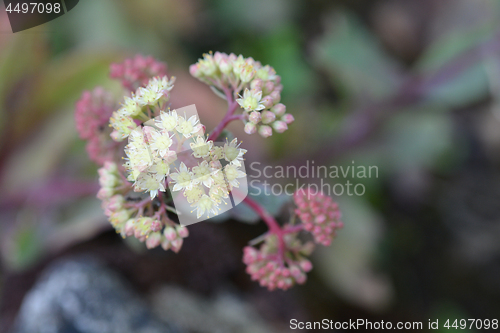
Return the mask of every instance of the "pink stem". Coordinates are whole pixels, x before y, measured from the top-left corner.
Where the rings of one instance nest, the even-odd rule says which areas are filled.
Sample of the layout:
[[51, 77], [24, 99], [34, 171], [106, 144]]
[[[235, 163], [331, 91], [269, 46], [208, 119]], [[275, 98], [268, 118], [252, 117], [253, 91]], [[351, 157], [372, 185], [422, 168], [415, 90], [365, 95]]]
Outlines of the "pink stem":
[[295, 225], [293, 226], [289, 226], [285, 228], [282, 230], [283, 234], [286, 234], [298, 232], [302, 230], [303, 230], [303, 225]]
[[[274, 233], [277, 236], [279, 245], [278, 250], [279, 257], [281, 258], [283, 263], [285, 259], [284, 255], [285, 251], [285, 245], [283, 237], [286, 233], [279, 225], [272, 215], [268, 212], [258, 203], [252, 199], [247, 195], [243, 200], [243, 202], [256, 212], [262, 219], [267, 225], [270, 233]], [[232, 193], [235, 193], [234, 189]]]
[[223, 87], [223, 90], [226, 96], [228, 103], [228, 109], [225, 116], [221, 121], [214, 129], [209, 136], [208, 140], [215, 141], [218, 137], [222, 131], [231, 121], [239, 119], [243, 119], [243, 115], [234, 115], [234, 113], [238, 107], [238, 103], [234, 99], [232, 91], [228, 87]]

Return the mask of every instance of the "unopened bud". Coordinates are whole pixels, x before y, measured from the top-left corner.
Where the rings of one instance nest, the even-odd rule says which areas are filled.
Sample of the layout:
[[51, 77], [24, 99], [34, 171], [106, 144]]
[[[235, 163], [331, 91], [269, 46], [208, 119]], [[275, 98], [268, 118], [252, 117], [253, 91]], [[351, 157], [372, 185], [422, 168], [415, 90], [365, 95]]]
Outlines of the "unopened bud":
[[257, 78], [257, 79], [252, 80], [251, 84], [250, 82], [250, 87], [252, 90], [256, 90], [258, 91], [262, 90], [263, 86], [263, 82], [262, 80]]
[[146, 240], [146, 246], [149, 250], [150, 249], [154, 248], [160, 245], [162, 237], [160, 232], [156, 232], [149, 234], [149, 235]]
[[264, 105], [266, 109], [271, 108], [274, 104], [274, 102], [270, 95], [266, 96], [259, 102]]
[[280, 92], [276, 90], [274, 90], [270, 95], [274, 102], [274, 104], [276, 104], [280, 102], [281, 98]]
[[165, 238], [170, 241], [173, 241], [177, 239], [178, 237], [177, 233], [174, 228], [170, 227], [166, 227], [164, 231]]
[[264, 86], [263, 88], [264, 94], [269, 94], [273, 91], [275, 86], [273, 82], [271, 81], [267, 81]]
[[266, 138], [272, 135], [272, 128], [270, 126], [264, 125], [262, 127], [261, 125], [258, 131], [261, 136], [265, 138]]
[[188, 227], [182, 226], [178, 226], [176, 229], [178, 234], [181, 238], [185, 238], [189, 236], [189, 232], [187, 228]]
[[249, 121], [254, 124], [257, 124], [261, 121], [262, 117], [260, 112], [254, 111], [250, 113], [249, 117]]
[[286, 110], [286, 106], [284, 104], [280, 103], [277, 104], [270, 110], [278, 116], [281, 116], [285, 114]]
[[192, 64], [191, 66], [190, 64], [189, 70], [190, 74], [194, 77], [198, 78], [202, 76], [202, 74], [201, 72], [198, 64]]
[[294, 118], [293, 115], [289, 114], [284, 114], [281, 118], [281, 120], [285, 122], [286, 124], [290, 124], [294, 122]]
[[275, 121], [272, 125], [275, 130], [279, 133], [282, 133], [288, 129], [286, 122], [282, 121]]
[[274, 113], [270, 111], [263, 111], [262, 114], [262, 122], [265, 124], [269, 124], [273, 122], [274, 122], [276, 117]]
[[251, 122], [247, 122], [244, 127], [244, 129], [245, 133], [250, 134], [254, 134], [257, 130], [257, 129], [256, 125]]
[[182, 238], [178, 238], [171, 242], [171, 250], [177, 253], [179, 252], [181, 248], [183, 243], [183, 239]]

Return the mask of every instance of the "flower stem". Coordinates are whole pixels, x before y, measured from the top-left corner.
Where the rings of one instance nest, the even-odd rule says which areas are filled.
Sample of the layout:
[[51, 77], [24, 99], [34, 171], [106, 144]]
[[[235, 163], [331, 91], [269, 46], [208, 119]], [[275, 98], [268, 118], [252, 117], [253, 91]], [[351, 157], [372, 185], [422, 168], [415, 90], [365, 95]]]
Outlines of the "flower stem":
[[224, 117], [218, 125], [214, 129], [210, 134], [208, 140], [215, 141], [223, 130], [230, 122], [234, 120], [243, 119], [244, 115], [234, 115], [234, 113], [238, 107], [238, 103], [236, 102], [231, 89], [227, 87], [223, 87], [224, 92], [228, 103], [228, 108], [226, 113]]
[[[278, 252], [280, 257], [284, 263], [285, 243], [283, 237], [286, 233], [279, 225], [272, 215], [263, 207], [257, 202], [253, 200], [250, 196], [246, 196], [243, 200], [243, 202], [256, 212], [262, 219], [267, 225], [270, 233], [274, 233], [278, 239]], [[233, 189], [233, 193], [235, 192]]]

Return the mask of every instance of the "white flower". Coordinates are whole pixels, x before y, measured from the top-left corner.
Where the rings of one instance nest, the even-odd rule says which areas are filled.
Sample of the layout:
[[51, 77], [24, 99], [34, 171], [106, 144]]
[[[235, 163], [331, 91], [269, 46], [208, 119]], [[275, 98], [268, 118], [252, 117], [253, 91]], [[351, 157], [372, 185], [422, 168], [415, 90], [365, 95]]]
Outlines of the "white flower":
[[239, 148], [240, 144], [238, 144], [237, 139], [238, 138], [234, 138], [229, 144], [226, 139], [226, 142], [224, 148], [225, 160], [237, 166], [241, 166], [241, 161], [243, 161], [243, 156], [247, 151], [247, 150]]
[[224, 155], [224, 151], [222, 147], [217, 146], [213, 146], [210, 152], [210, 155], [213, 160], [219, 160], [225, 158]]
[[183, 193], [189, 203], [191, 203], [199, 201], [203, 194], [205, 194], [205, 192], [201, 186], [199, 185], [195, 185], [190, 189], [186, 189]]
[[128, 146], [124, 149], [127, 156], [126, 160], [128, 160], [130, 168], [135, 170], [142, 171], [148, 167], [152, 165], [153, 159], [147, 145], [143, 144], [142, 146], [137, 146], [137, 148], [128, 148]]
[[178, 191], [184, 188], [187, 189], [191, 189], [193, 185], [193, 176], [192, 171], [191, 173], [183, 162], [181, 162], [179, 172], [175, 173], [171, 173], [170, 176], [173, 179], [176, 184], [174, 186], [172, 190], [174, 191]]
[[252, 58], [248, 58], [247, 60], [245, 65], [241, 66], [241, 70], [239, 74], [240, 76], [241, 81], [246, 82], [250, 82], [256, 73], [256, 71], [251, 63], [251, 61], [247, 61], [250, 59], [254, 60]]
[[116, 131], [119, 139], [123, 139], [129, 136], [130, 134], [137, 126], [134, 121], [131, 117], [122, 115], [115, 111], [110, 119], [110, 124]]
[[147, 170], [155, 174], [157, 179], [160, 181], [164, 181], [165, 177], [169, 174], [170, 168], [170, 166], [168, 162], [160, 158], [155, 158], [153, 162], [153, 165]]
[[167, 113], [165, 112], [161, 112], [160, 114], [160, 118], [155, 121], [157, 127], [161, 128], [168, 131], [173, 131], [176, 126], [177, 126], [179, 117], [176, 112], [177, 111], [172, 111]]
[[158, 195], [158, 191], [160, 191], [165, 192], [165, 188], [163, 184], [163, 182], [158, 181], [158, 180], [155, 176], [148, 173], [141, 173], [138, 177], [136, 182], [135, 185], [136, 190], [140, 190], [149, 191], [150, 193], [151, 199], [152, 199]]
[[163, 76], [162, 78], [156, 77], [152, 78], [148, 83], [148, 87], [153, 90], [155, 90], [161, 92], [168, 91], [172, 90], [176, 78], [172, 76], [170, 80], [169, 81], [167, 76]]
[[187, 138], [194, 134], [195, 134], [200, 131], [200, 127], [202, 127], [198, 124], [197, 126], [198, 121], [197, 116], [193, 115], [187, 120], [183, 117], [179, 117], [178, 121], [178, 125], [176, 126], [176, 130], [185, 137]]
[[226, 187], [214, 186], [212, 186], [209, 191], [209, 195], [212, 200], [218, 204], [221, 204], [219, 203], [224, 202], [225, 204], [224, 198], [228, 198], [228, 192]]
[[232, 164], [229, 164], [225, 166], [224, 170], [224, 174], [227, 181], [232, 187], [239, 187], [239, 183], [237, 179], [237, 178], [241, 178], [246, 176], [246, 175], [243, 171], [239, 170], [237, 166]]
[[190, 143], [190, 146], [193, 151], [193, 155], [198, 158], [202, 158], [208, 156], [212, 147], [213, 143], [213, 141], [209, 141], [207, 142], [205, 138], [202, 136], [197, 136], [193, 143]]
[[137, 90], [136, 97], [138, 104], [142, 106], [149, 105], [155, 105], [162, 97], [166, 95], [166, 92], [171, 90], [173, 88], [173, 84], [175, 80], [175, 77], [172, 77], [170, 81], [166, 76], [161, 78], [157, 77], [151, 79], [148, 84], [145, 88], [141, 87]]
[[172, 136], [169, 135], [169, 132], [165, 131], [160, 132], [153, 130], [151, 132], [150, 147], [152, 151], [156, 153], [161, 157], [165, 156], [166, 154], [173, 142], [171, 138]]
[[200, 183], [204, 183], [202, 184], [209, 188], [211, 186], [213, 181], [211, 175], [212, 177], [213, 172], [209, 166], [207, 161], [203, 161], [203, 162], [199, 164], [199, 165], [192, 168], [194, 175], [194, 182], [199, 184]]
[[207, 213], [207, 217], [209, 217], [211, 212], [214, 216], [218, 214], [217, 209], [217, 204], [208, 196], [209, 195], [203, 194], [201, 198], [195, 203], [191, 207], [196, 207], [197, 211], [197, 218], [200, 218], [205, 212], [206, 211]]
[[125, 96], [124, 98], [124, 102], [122, 105], [122, 107], [118, 112], [125, 116], [128, 116], [135, 117], [141, 113], [142, 109], [135, 97], [129, 98], [131, 97]]
[[137, 90], [136, 97], [138, 103], [142, 106], [151, 105], [155, 105], [162, 97], [164, 92], [153, 89], [148, 85], [147, 87], [141, 87]]
[[266, 106], [260, 102], [262, 98], [262, 91], [260, 90], [249, 90], [247, 87], [244, 91], [243, 96], [236, 100], [239, 105], [246, 111], [254, 111], [263, 110]]

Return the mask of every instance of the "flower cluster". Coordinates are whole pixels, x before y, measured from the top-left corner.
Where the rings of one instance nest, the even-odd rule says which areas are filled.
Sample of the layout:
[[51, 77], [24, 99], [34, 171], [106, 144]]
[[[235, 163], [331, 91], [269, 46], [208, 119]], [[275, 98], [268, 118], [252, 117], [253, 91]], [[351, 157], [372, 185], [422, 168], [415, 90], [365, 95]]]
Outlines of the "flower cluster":
[[153, 202], [148, 199], [138, 202], [131, 201], [125, 196], [129, 188], [125, 182], [120, 176], [120, 172], [116, 163], [111, 162], [107, 162], [99, 170], [99, 182], [101, 186], [97, 196], [102, 201], [102, 205], [105, 214], [116, 231], [122, 235], [122, 237], [133, 236], [142, 242], [146, 243], [147, 248], [151, 249], [160, 245], [166, 250], [170, 249], [175, 252], [179, 251], [183, 242], [183, 238], [188, 237], [188, 231], [186, 227], [177, 225], [166, 216], [165, 212], [166, 206], [160, 203], [160, 209], [152, 216], [144, 216], [145, 210], [153, 210]]
[[325, 195], [321, 192], [314, 192], [309, 188], [305, 190], [299, 190], [294, 193], [294, 200], [297, 207], [295, 212], [302, 222], [305, 230], [311, 232], [316, 242], [326, 246], [330, 245], [333, 239], [336, 235], [337, 230], [343, 227], [343, 224], [340, 219], [341, 215], [337, 203], [334, 202], [331, 197]]
[[[178, 115], [176, 111], [165, 112], [161, 111], [159, 117], [155, 122], [153, 126], [136, 127], [131, 133], [129, 137], [129, 143], [125, 148], [125, 152], [127, 156], [124, 166], [129, 173], [128, 180], [134, 182], [134, 189], [136, 192], [145, 191], [149, 192], [152, 199], [156, 197], [159, 191], [165, 192], [166, 188], [165, 183], [165, 179], [170, 172], [171, 164], [177, 160], [177, 152], [186, 140], [203, 134], [203, 130], [196, 116], [188, 118], [184, 116]], [[175, 149], [170, 149], [173, 145]]]
[[[203, 137], [199, 136], [190, 145], [193, 152], [192, 155], [197, 161], [193, 164], [192, 168], [187, 167], [185, 163], [182, 162], [178, 171], [170, 175], [174, 185], [171, 191], [176, 191], [183, 190], [183, 194], [187, 201], [197, 212], [197, 218], [200, 218], [206, 211], [207, 217], [218, 215], [219, 205], [222, 203], [226, 204], [224, 199], [228, 198], [229, 193], [232, 189], [240, 186], [238, 179], [247, 176], [241, 169], [242, 156], [246, 153], [245, 149], [240, 148], [237, 139], [225, 143], [224, 147], [217, 146], [211, 141], [206, 141]], [[227, 164], [223, 167], [221, 160]]]
[[152, 56], [145, 57], [141, 55], [137, 55], [133, 58], [125, 59], [122, 63], [115, 63], [110, 66], [110, 76], [111, 78], [120, 80], [123, 86], [130, 91], [135, 91], [138, 87], [146, 85], [150, 78], [158, 76], [162, 77], [167, 75], [167, 67], [165, 63], [155, 60]]
[[114, 130], [110, 136], [116, 141], [121, 141], [128, 137], [133, 130], [137, 128], [138, 122], [149, 120], [152, 114], [151, 112], [152, 108], [162, 108], [169, 99], [169, 92], [173, 87], [175, 76], [170, 79], [167, 76], [151, 78], [145, 87], [139, 87], [136, 92], [130, 97], [125, 96], [124, 101], [121, 108], [113, 113], [109, 121]]
[[85, 91], [76, 104], [75, 117], [76, 128], [81, 138], [87, 140], [86, 149], [90, 158], [97, 164], [101, 165], [106, 161], [112, 160], [115, 153], [114, 144], [109, 135], [110, 133], [107, 126], [110, 117], [113, 111], [116, 107], [116, 103], [111, 93], [100, 87], [96, 87], [93, 91]]
[[284, 253], [280, 253], [280, 247], [278, 241], [277, 236], [273, 234], [268, 234], [263, 243], [258, 249], [252, 246], [248, 246], [244, 248], [243, 262], [247, 265], [246, 272], [251, 275], [252, 280], [259, 281], [260, 285], [266, 287], [270, 290], [279, 289], [287, 290], [295, 284], [304, 284], [307, 278], [305, 274], [312, 269], [312, 264], [306, 257], [311, 254], [315, 244], [310, 243], [302, 244], [297, 238], [297, 233], [284, 235], [285, 248]]
[[[270, 65], [264, 65], [250, 57], [245, 58], [241, 55], [229, 54], [217, 52], [213, 54], [205, 54], [203, 59], [190, 66], [190, 73], [203, 82], [215, 88], [224, 98], [228, 99], [227, 91], [231, 91], [240, 97], [235, 100], [244, 111], [245, 129], [246, 134], [258, 133], [264, 137], [272, 136], [273, 130], [282, 134], [294, 120], [292, 114], [286, 114], [286, 108], [284, 104], [280, 103], [282, 90], [281, 79]], [[226, 91], [226, 96], [222, 93]]]
[[[120, 80], [127, 91], [119, 107], [112, 96], [101, 88], [83, 94], [76, 107], [76, 125], [81, 138], [88, 140], [87, 149], [91, 158], [102, 166], [99, 170], [100, 189], [97, 195], [111, 224], [122, 237], [135, 237], [150, 249], [161, 246], [165, 250], [179, 251], [188, 235], [188, 229], [171, 219], [178, 219], [184, 225], [204, 215], [209, 217], [219, 214], [233, 190], [245, 184], [243, 158], [246, 150], [241, 148], [237, 139], [215, 142], [230, 121], [242, 119], [245, 123], [245, 133], [252, 134], [257, 132], [264, 137], [269, 137], [274, 132], [283, 133], [294, 120], [280, 101], [282, 88], [280, 78], [272, 67], [239, 55], [216, 52], [207, 54], [189, 69], [191, 74], [211, 87], [214, 92], [227, 100], [228, 108], [226, 115], [209, 135], [205, 137], [205, 127], [197, 116], [187, 109], [170, 110], [168, 103], [175, 79], [167, 76], [165, 64], [150, 57], [137, 56], [122, 63], [111, 65], [111, 77]], [[242, 201], [259, 214], [270, 230], [250, 246], [245, 247], [243, 260], [252, 279], [271, 290], [280, 289], [286, 290], [296, 284], [303, 284], [313, 264], [307, 259], [316, 244], [329, 245], [341, 225], [339, 208], [332, 200], [321, 193], [304, 190], [294, 193], [294, 199], [297, 207], [291, 223], [280, 226], [271, 214], [251, 198], [243, 196]], [[304, 242], [299, 239], [299, 233], [304, 231], [311, 233], [315, 241]], [[244, 114], [234, 115], [239, 106]], [[302, 222], [294, 223], [296, 215]]]

